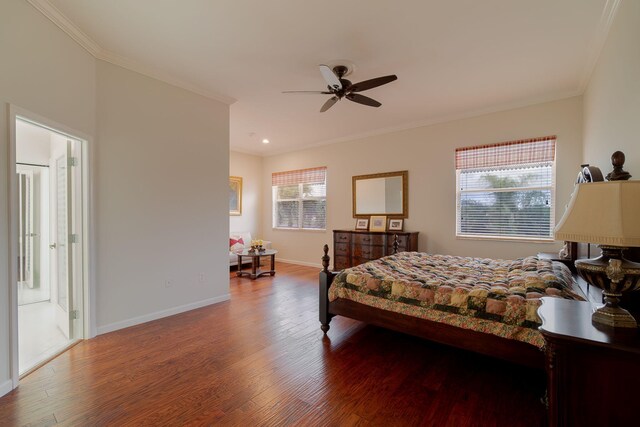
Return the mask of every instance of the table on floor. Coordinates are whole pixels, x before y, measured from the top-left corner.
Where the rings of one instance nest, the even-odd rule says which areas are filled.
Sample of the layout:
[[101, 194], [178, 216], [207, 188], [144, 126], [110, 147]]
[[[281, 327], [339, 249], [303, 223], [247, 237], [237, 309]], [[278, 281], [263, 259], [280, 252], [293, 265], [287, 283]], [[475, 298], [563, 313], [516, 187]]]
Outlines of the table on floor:
[[638, 425], [637, 395], [635, 391], [640, 380], [640, 330], [636, 328], [612, 328], [592, 323], [593, 304], [589, 302], [564, 300], [559, 298], [544, 297], [538, 311], [542, 324], [539, 329], [545, 339], [546, 347], [549, 426], [625, 426]]
[[[275, 276], [275, 256], [278, 250], [266, 249], [262, 251], [253, 251], [246, 249], [236, 253], [238, 260], [238, 265], [237, 276], [247, 276], [254, 280], [259, 277], [265, 275]], [[251, 268], [251, 272], [246, 271], [242, 271], [242, 257], [252, 257]], [[260, 267], [260, 257], [270, 257], [270, 270], [261, 271]]]

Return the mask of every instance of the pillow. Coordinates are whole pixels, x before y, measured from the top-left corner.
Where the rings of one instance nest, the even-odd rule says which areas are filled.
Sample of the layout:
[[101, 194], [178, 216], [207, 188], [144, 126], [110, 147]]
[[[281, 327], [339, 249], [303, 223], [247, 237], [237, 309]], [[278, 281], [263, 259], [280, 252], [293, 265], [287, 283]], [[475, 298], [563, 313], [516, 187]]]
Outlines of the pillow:
[[242, 251], [244, 248], [244, 242], [242, 237], [235, 236], [231, 236], [229, 240], [229, 250], [232, 252]]

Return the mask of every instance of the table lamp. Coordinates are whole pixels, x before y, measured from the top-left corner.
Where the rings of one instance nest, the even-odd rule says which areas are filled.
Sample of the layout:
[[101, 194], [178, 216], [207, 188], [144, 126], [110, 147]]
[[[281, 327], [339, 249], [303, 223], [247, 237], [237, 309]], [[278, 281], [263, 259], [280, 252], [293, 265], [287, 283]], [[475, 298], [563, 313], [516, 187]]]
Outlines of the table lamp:
[[631, 247], [640, 247], [640, 181], [607, 181], [577, 184], [565, 213], [554, 230], [555, 239], [562, 240], [598, 244], [602, 251], [602, 256], [592, 259], [576, 260], [575, 265], [579, 275], [590, 284], [603, 290], [605, 305], [594, 312], [592, 318], [593, 323], [615, 327], [638, 328], [637, 322], [628, 311], [619, 306], [620, 299], [623, 293], [637, 290], [640, 286], [640, 264], [624, 259], [623, 251]]

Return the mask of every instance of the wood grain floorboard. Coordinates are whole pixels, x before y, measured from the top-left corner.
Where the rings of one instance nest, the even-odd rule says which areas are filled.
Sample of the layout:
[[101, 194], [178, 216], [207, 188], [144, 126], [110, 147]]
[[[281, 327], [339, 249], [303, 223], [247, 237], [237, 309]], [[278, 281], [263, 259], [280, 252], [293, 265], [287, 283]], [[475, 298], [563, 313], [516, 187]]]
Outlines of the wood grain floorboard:
[[230, 301], [199, 309], [103, 335], [80, 343], [22, 380], [19, 388], [0, 399], [0, 426], [227, 426], [539, 426], [545, 424], [545, 410], [540, 402], [545, 386], [543, 373], [450, 348], [341, 317], [334, 318], [327, 337], [320, 332], [318, 318], [318, 269], [278, 263], [276, 276], [251, 280], [230, 274]]

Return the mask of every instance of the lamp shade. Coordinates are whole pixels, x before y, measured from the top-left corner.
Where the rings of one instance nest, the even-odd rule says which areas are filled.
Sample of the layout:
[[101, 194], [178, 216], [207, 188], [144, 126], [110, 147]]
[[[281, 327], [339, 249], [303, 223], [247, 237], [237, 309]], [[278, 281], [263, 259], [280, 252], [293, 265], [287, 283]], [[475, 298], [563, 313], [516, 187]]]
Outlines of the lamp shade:
[[585, 183], [576, 185], [569, 204], [564, 215], [554, 230], [554, 236], [558, 240], [628, 247], [640, 247], [640, 181], [609, 181], [605, 182]]

